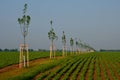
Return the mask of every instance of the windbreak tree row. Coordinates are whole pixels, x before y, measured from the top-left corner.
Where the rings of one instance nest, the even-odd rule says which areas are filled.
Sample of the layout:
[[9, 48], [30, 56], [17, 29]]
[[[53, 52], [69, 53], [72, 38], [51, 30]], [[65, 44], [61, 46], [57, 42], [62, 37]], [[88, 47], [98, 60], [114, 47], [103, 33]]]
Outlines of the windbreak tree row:
[[[70, 43], [70, 48], [71, 54], [75, 54], [76, 51], [76, 54], [79, 54], [83, 52], [93, 52], [96, 50], [88, 44], [86, 44], [86, 43], [81, 41], [80, 38], [78, 41], [76, 38], [76, 42], [71, 36], [69, 43]], [[59, 39], [58, 38], [58, 37], [55, 32], [53, 26], [53, 22], [51, 19], [50, 23], [51, 27], [49, 32], [48, 33], [48, 37], [51, 42], [50, 47], [50, 58], [55, 58], [55, 53], [56, 55], [55, 50], [56, 52], [56, 47], [54, 41], [55, 40]], [[63, 58], [65, 56], [67, 56], [68, 47], [66, 46], [66, 42], [67, 42], [65, 33], [63, 30], [62, 34], [62, 38], [61, 36], [62, 42], [62, 54]], [[74, 50], [74, 44], [76, 44], [76, 50]]]

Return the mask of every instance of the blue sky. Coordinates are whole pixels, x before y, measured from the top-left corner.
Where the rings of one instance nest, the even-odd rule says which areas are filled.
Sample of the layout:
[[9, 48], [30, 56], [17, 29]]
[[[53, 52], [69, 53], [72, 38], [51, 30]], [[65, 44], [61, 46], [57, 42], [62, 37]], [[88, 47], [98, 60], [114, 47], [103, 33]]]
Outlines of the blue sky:
[[120, 0], [1, 0], [0, 3], [0, 48], [4, 49], [5, 48], [10, 48], [8, 49], [15, 48], [19, 48], [19, 44], [23, 42], [23, 38], [20, 31], [20, 27], [17, 21], [18, 17], [22, 17], [22, 10], [25, 3], [29, 4], [28, 5], [28, 9], [27, 14], [31, 15], [31, 21], [29, 29], [29, 33], [27, 37], [27, 43], [29, 44], [29, 48], [37, 49], [41, 48], [42, 49], [49, 49], [49, 46], [50, 42], [47, 34], [50, 29], [50, 25], [49, 21], [53, 19], [53, 27], [58, 37], [58, 39], [55, 43], [57, 47], [57, 48], [61, 48], [62, 45], [61, 40], [62, 32], [64, 29], [67, 39], [67, 46], [69, 46], [69, 41], [71, 37], [75, 39], [75, 38], [80, 39], [84, 42], [88, 43], [89, 44], [93, 47], [98, 50], [101, 49], [120, 49], [120, 36], [119, 38], [120, 32]]

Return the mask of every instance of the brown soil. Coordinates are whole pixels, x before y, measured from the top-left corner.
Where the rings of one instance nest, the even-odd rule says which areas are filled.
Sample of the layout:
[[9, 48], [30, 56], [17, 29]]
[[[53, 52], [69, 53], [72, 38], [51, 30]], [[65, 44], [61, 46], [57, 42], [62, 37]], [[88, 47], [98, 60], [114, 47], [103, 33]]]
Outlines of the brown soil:
[[89, 69], [88, 68], [85, 74], [85, 80], [88, 80], [88, 73]]
[[12, 65], [5, 67], [1, 69], [0, 68], [0, 73], [1, 73], [15, 69], [19, 67], [19, 65], [17, 64], [13, 64], [15, 65]]
[[94, 71], [93, 76], [93, 80], [96, 80], [96, 61], [94, 61]]

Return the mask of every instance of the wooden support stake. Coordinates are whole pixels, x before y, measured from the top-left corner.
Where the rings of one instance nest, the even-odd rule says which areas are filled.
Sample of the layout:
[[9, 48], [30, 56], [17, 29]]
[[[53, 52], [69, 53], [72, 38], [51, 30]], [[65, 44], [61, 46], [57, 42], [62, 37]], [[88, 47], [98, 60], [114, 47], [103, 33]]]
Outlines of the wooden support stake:
[[50, 60], [52, 57], [52, 46], [50, 44]]
[[65, 48], [66, 50], [65, 53], [67, 57], [67, 46]]
[[54, 44], [54, 59], [56, 55], [56, 48]]
[[[29, 57], [28, 44], [23, 45], [25, 44], [20, 44], [20, 49], [19, 62], [19, 68], [22, 68], [24, 66], [25, 67], [29, 67]], [[25, 48], [26, 51], [24, 51]]]

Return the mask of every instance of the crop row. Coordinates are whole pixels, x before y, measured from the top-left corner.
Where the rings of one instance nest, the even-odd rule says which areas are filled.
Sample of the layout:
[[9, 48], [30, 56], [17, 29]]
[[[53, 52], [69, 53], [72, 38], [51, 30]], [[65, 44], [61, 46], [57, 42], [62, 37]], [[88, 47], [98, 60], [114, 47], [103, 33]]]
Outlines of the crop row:
[[96, 79], [94, 80], [101, 80], [100, 68], [99, 57], [97, 56], [95, 65], [96, 73], [95, 77], [96, 75]]

